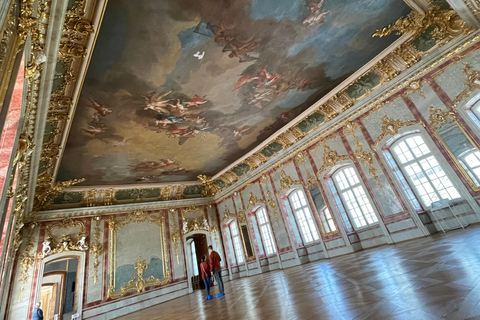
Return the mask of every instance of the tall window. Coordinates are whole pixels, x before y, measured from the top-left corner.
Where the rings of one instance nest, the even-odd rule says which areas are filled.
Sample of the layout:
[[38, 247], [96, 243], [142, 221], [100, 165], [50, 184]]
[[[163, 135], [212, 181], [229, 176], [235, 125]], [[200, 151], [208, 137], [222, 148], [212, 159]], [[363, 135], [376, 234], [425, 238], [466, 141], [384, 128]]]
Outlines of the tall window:
[[230, 229], [231, 231], [234, 248], [235, 253], [238, 264], [240, 264], [244, 262], [243, 252], [242, 248], [242, 244], [237, 223], [234, 221], [230, 223]]
[[335, 184], [346, 207], [348, 212], [353, 220], [354, 226], [358, 228], [376, 223], [378, 220], [362, 185], [356, 173], [352, 167], [346, 167], [334, 173], [333, 177], [335, 181]]
[[320, 217], [321, 221], [326, 233], [328, 233], [336, 231], [336, 227], [332, 216], [327, 206], [325, 206], [325, 208], [319, 212]]
[[195, 243], [193, 240], [190, 244], [190, 247], [192, 256], [192, 260], [193, 270], [194, 276], [195, 276], [199, 275], [197, 259], [196, 251], [195, 247]]
[[312, 213], [310, 207], [308, 206], [304, 191], [297, 189], [290, 194], [289, 198], [290, 204], [293, 210], [294, 215], [300, 228], [301, 234], [305, 243], [309, 243], [315, 241], [319, 239], [319, 235], [314, 223]]
[[476, 184], [476, 185], [480, 185], [479, 178], [480, 180], [480, 153], [479, 151], [474, 149], [466, 152], [464, 154], [460, 155], [458, 159], [467, 172]]
[[274, 245], [273, 236], [267, 213], [264, 207], [262, 207], [256, 211], [256, 213], [259, 225], [261, 236], [267, 255], [270, 255], [276, 253], [276, 249]]
[[443, 199], [454, 199], [460, 197], [459, 193], [452, 184], [450, 180], [420, 135], [408, 136], [400, 140], [393, 145], [393, 153], [399, 164], [400, 169], [410, 182], [419, 196], [422, 202], [428, 207], [433, 202]]

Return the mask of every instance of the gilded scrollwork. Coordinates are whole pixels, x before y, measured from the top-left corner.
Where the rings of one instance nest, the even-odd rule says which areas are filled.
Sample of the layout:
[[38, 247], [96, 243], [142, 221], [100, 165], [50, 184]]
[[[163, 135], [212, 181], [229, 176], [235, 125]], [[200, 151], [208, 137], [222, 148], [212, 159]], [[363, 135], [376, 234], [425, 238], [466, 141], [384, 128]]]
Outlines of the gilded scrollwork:
[[420, 122], [411, 120], [406, 121], [396, 120], [392, 119], [386, 115], [382, 118], [381, 133], [378, 137], [377, 137], [372, 146], [372, 149], [375, 150], [382, 139], [388, 135], [396, 135], [400, 129], [407, 126], [416, 125], [420, 124]]
[[288, 190], [294, 185], [302, 184], [301, 181], [297, 180], [294, 181], [290, 176], [288, 176], [284, 170], [281, 171], [280, 184], [280, 188], [277, 192], [277, 194]]
[[59, 182], [55, 182], [52, 186], [48, 187], [48, 186], [39, 187], [39, 190], [37, 190], [34, 205], [34, 211], [49, 209], [52, 205], [54, 196], [58, 195], [64, 191], [64, 189], [71, 186], [85, 181], [85, 179], [75, 179], [71, 180]]
[[[209, 231], [210, 227], [204, 210], [200, 208], [196, 208], [195, 206], [190, 206], [189, 208], [182, 210], [182, 220], [183, 222], [182, 231], [184, 235], [191, 232], [196, 231], [202, 230]], [[195, 212], [201, 212], [201, 216], [190, 218], [186, 217], [186, 213], [192, 213]]]
[[415, 10], [413, 10], [407, 17], [398, 19], [396, 22], [382, 29], [378, 30], [374, 33], [373, 37], [384, 37], [394, 33], [398, 35], [408, 34], [419, 35], [430, 27], [434, 27], [433, 34], [436, 39], [440, 41], [447, 41], [461, 34], [467, 34], [473, 31], [473, 29], [469, 27], [465, 23], [454, 10], [442, 10], [438, 8], [434, 8], [422, 14]]
[[429, 120], [430, 125], [435, 129], [435, 130], [440, 128], [443, 124], [456, 122], [456, 116], [454, 112], [450, 111], [444, 111], [438, 107], [437, 110], [434, 106], [430, 106], [429, 111], [430, 111]]
[[323, 148], [324, 153], [323, 156], [323, 163], [322, 167], [318, 170], [317, 174], [319, 174], [326, 170], [328, 168], [335, 166], [338, 162], [346, 160], [352, 160], [352, 158], [348, 155], [338, 155], [338, 153], [330, 148], [328, 145], [324, 145]]
[[264, 203], [266, 202], [262, 199], [260, 199], [255, 195], [251, 192], [250, 193], [249, 202], [249, 206], [254, 206], [258, 203]]
[[99, 263], [99, 258], [103, 252], [103, 246], [101, 241], [100, 240], [100, 223], [101, 219], [99, 215], [91, 220], [95, 223], [94, 240], [91, 246], [90, 250], [90, 254], [92, 254], [94, 259], [94, 265], [93, 263], [94, 273], [94, 284], [96, 284], [98, 279], [98, 269], [100, 262]]
[[[45, 239], [43, 243], [43, 247], [42, 252], [43, 258], [50, 254], [72, 251], [85, 251], [89, 249], [87, 242], [86, 235], [86, 230], [85, 226], [83, 222], [77, 219], [65, 219], [65, 220], [47, 225], [46, 228]], [[58, 229], [64, 230], [63, 229], [78, 227], [81, 229], [75, 237], [65, 233], [59, 239], [53, 235], [53, 230]]]
[[203, 186], [202, 195], [204, 197], [212, 197], [219, 193], [221, 190], [221, 188], [213, 182], [211, 178], [204, 175], [199, 175], [197, 178], [199, 179]]
[[480, 90], [480, 71], [474, 69], [470, 64], [466, 63], [463, 69], [466, 79], [464, 83], [467, 88], [460, 93], [453, 101], [453, 110], [457, 113], [457, 107], [460, 102], [467, 98], [476, 90]]
[[177, 213], [175, 209], [169, 209], [170, 213], [172, 213], [173, 223], [172, 221], [171, 234], [171, 240], [173, 244], [177, 262], [177, 264], [180, 264], [179, 257], [179, 248], [181, 236], [177, 220], [178, 220], [178, 218]]

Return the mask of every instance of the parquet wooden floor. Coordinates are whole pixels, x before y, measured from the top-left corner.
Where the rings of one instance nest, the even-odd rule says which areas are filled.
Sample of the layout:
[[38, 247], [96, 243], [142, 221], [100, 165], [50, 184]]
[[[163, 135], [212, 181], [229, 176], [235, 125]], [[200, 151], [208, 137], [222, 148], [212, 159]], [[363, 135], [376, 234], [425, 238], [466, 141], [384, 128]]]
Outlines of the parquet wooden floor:
[[225, 284], [226, 297], [205, 301], [205, 292], [201, 291], [118, 318], [122, 320], [131, 319], [158, 320], [191, 319], [409, 319], [480, 319], [480, 226], [471, 226], [464, 230], [459, 230], [394, 245], [359, 252], [336, 258], [328, 259], [299, 266], [232, 281]]

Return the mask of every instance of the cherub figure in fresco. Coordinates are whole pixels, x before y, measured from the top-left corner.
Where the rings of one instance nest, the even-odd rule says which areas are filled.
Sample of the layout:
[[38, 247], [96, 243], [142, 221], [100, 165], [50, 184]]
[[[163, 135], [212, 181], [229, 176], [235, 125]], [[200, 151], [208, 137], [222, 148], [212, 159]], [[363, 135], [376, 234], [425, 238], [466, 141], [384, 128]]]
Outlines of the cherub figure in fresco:
[[230, 58], [239, 58], [239, 62], [243, 62], [252, 61], [258, 58], [253, 57], [248, 54], [256, 49], [261, 45], [261, 41], [256, 41], [253, 37], [245, 41], [239, 41], [235, 36], [234, 32], [235, 26], [233, 25], [228, 25], [223, 21], [220, 26], [213, 25], [209, 25], [208, 28], [212, 31], [215, 36], [215, 42], [225, 44], [222, 52], [230, 52], [229, 55]]
[[100, 104], [94, 100], [93, 99], [89, 99], [91, 103], [89, 106], [91, 108], [95, 110], [98, 114], [102, 116], [106, 116], [112, 113], [112, 110], [110, 109], [105, 105]]
[[104, 133], [106, 130], [106, 128], [104, 127], [97, 127], [90, 125], [88, 125], [87, 128], [83, 128], [82, 130], [86, 132], [86, 133], [90, 135], [94, 138], [96, 135], [100, 133]]
[[259, 71], [254, 72], [253, 74], [249, 74], [241, 76], [237, 81], [235, 85], [234, 90], [235, 90], [246, 84], [251, 82], [256, 81], [256, 86], [259, 87], [273, 84], [275, 82], [279, 79], [280, 79], [280, 76], [278, 75], [273, 74], [267, 71], [265, 66], [262, 66], [261, 70]]
[[330, 12], [321, 12], [322, 7], [324, 4], [324, 0], [321, 0], [317, 3], [312, 0], [307, 0], [307, 4], [309, 8], [310, 12], [309, 16], [305, 19], [304, 18], [303, 24], [309, 27], [316, 24], [320, 25], [324, 23], [324, 17]]
[[249, 133], [255, 128], [251, 126], [243, 126], [243, 127], [238, 129], [234, 129], [233, 134], [234, 138], [235, 137], [239, 136], [240, 137], [247, 133]]
[[181, 122], [185, 121], [185, 116], [177, 116], [171, 115], [157, 114], [155, 124], [158, 125], [163, 124], [161, 125], [165, 126], [168, 124], [178, 123]]
[[239, 62], [246, 62], [258, 59], [247, 54], [252, 52], [260, 46], [261, 42], [252, 39], [245, 43], [238, 43], [234, 41], [229, 42], [223, 49], [222, 52], [229, 52], [229, 58], [239, 58]]
[[199, 107], [199, 105], [201, 105], [205, 104], [208, 100], [204, 99], [206, 98], [206, 95], [202, 97], [201, 97], [197, 94], [195, 94], [194, 98], [193, 98], [188, 102], [186, 103], [186, 107]]
[[156, 92], [154, 92], [150, 98], [145, 96], [143, 96], [145, 99], [146, 107], [145, 105], [144, 110], [146, 110], [150, 109], [155, 111], [159, 113], [170, 114], [170, 110], [167, 108], [170, 104], [171, 99], [163, 100], [161, 100], [173, 91], [171, 89], [168, 93], [160, 94]]

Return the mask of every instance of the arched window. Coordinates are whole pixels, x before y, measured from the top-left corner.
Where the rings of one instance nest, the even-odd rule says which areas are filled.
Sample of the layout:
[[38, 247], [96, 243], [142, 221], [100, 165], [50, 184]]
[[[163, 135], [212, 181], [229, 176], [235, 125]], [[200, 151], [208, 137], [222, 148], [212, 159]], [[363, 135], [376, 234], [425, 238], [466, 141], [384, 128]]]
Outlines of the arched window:
[[232, 221], [229, 226], [231, 232], [233, 243], [236, 259], [238, 264], [240, 264], [244, 262], [244, 257], [242, 247], [242, 242], [240, 236], [239, 230], [236, 221]]
[[288, 199], [294, 215], [300, 228], [300, 232], [305, 243], [308, 243], [319, 240], [319, 235], [314, 222], [312, 213], [310, 208], [308, 205], [306, 197], [303, 191], [299, 189], [296, 189], [289, 195]]
[[353, 220], [353, 223], [356, 228], [363, 227], [368, 225], [375, 224], [378, 220], [371, 204], [366, 194], [365, 190], [358, 177], [355, 171], [352, 167], [348, 166], [341, 169], [334, 173], [333, 177], [336, 188], [349, 214]]
[[461, 197], [431, 151], [425, 143], [423, 139], [419, 134], [415, 134], [404, 137], [394, 143], [391, 148], [394, 157], [401, 171], [407, 178], [412, 185], [415, 191], [425, 206], [430, 207], [431, 203], [443, 199], [453, 199]]
[[195, 242], [193, 240], [190, 244], [190, 248], [192, 257], [193, 273], [194, 276], [200, 275], [199, 274], [197, 262], [197, 258], [195, 246]]
[[271, 255], [277, 252], [274, 244], [273, 235], [271, 228], [266, 210], [264, 207], [262, 207], [256, 210], [256, 214], [258, 222], [263, 245], [265, 249], [267, 255]]
[[470, 176], [477, 186], [480, 185], [480, 153], [478, 150], [474, 149], [466, 152], [462, 154], [458, 157], [458, 159], [466, 171]]

